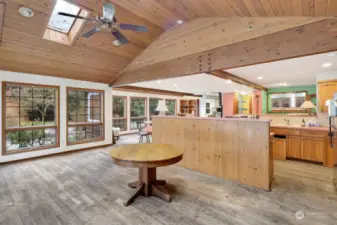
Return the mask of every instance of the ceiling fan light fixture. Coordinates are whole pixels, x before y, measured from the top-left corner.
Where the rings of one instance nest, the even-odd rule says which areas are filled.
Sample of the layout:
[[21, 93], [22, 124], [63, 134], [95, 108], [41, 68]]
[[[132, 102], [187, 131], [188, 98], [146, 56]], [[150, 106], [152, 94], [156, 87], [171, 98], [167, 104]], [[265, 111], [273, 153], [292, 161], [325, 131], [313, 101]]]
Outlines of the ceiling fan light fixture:
[[116, 39], [117, 40], [115, 40], [111, 43], [115, 46], [120, 46], [121, 44], [121, 42], [120, 41]]
[[29, 18], [34, 16], [34, 13], [32, 9], [25, 7], [23, 7], [23, 6], [19, 8], [19, 13], [20, 11], [21, 16]]

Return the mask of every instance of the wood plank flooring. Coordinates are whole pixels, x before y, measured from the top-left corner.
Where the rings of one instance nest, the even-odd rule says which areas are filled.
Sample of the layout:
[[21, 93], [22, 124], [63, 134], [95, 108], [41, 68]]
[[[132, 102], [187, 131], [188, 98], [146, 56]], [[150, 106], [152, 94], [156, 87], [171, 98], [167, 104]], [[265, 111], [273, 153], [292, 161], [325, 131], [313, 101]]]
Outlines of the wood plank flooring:
[[[119, 167], [113, 164], [108, 154], [111, 147], [88, 151], [21, 162], [10, 164], [0, 165], [0, 225], [103, 225], [122, 224], [139, 225], [182, 224], [180, 225], [251, 224], [263, 225], [268, 224], [316, 224], [329, 225], [337, 224], [337, 195], [332, 184], [332, 169], [298, 162], [280, 161], [275, 161], [275, 180], [272, 192], [268, 192], [213, 177], [176, 166], [172, 166], [158, 169], [158, 178], [167, 180], [167, 187], [173, 198], [172, 203], [167, 203], [155, 197], [146, 198], [141, 197], [128, 207], [124, 207], [122, 203], [133, 190], [127, 188], [127, 182], [137, 179], [137, 170]], [[295, 213], [301, 209], [305, 214], [302, 220], [296, 219]], [[123, 140], [127, 137], [122, 137], [121, 143], [129, 143]]]

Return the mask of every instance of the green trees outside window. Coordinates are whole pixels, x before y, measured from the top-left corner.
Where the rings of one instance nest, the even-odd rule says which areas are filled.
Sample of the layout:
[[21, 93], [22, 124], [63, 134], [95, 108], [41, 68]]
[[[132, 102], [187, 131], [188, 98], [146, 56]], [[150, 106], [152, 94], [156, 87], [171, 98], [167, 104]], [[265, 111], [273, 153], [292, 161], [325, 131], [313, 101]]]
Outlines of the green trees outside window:
[[104, 127], [103, 120], [104, 116], [103, 111], [103, 96], [104, 92], [97, 90], [91, 90], [76, 88], [68, 88], [67, 94], [68, 116], [68, 144], [73, 144], [96, 141], [97, 140], [102, 140], [104, 135], [103, 128]]
[[119, 127], [121, 131], [123, 131], [127, 129], [126, 107], [126, 97], [120, 96], [113, 96], [113, 111], [112, 113], [113, 127]]
[[164, 114], [169, 115], [175, 115], [176, 113], [176, 100], [171, 99], [167, 99], [165, 100], [168, 111]]
[[58, 101], [59, 87], [53, 86], [47, 86], [26, 84], [12, 83], [9, 82], [2, 85], [5, 90], [5, 94], [3, 97], [5, 112], [5, 138], [6, 141], [4, 149], [6, 154], [37, 149], [45, 148], [56, 145], [58, 142], [58, 123], [57, 119], [58, 109]]
[[137, 122], [145, 122], [146, 120], [146, 99], [144, 98], [138, 98], [132, 97], [130, 100], [130, 112], [131, 118], [130, 123], [130, 129], [133, 130], [137, 129]]

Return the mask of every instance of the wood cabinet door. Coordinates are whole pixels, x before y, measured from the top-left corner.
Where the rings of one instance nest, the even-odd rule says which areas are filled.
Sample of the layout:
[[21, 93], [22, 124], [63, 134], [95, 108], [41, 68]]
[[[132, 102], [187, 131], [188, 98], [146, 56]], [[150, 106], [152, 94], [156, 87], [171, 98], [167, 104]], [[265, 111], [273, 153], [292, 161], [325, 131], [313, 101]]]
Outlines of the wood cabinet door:
[[325, 105], [326, 100], [334, 98], [333, 97], [333, 95], [336, 91], [337, 93], [337, 82], [336, 82], [330, 81], [332, 82], [327, 82], [321, 83], [318, 85], [319, 89], [319, 112], [328, 112], [328, 107], [326, 106]]
[[275, 142], [274, 155], [274, 159], [279, 160], [285, 160], [286, 158], [286, 148], [287, 142], [286, 144], [286, 139], [283, 139], [275, 138]]
[[287, 157], [300, 159], [301, 157], [301, 137], [299, 136], [287, 136], [287, 151], [286, 155]]
[[324, 138], [304, 137], [302, 137], [301, 140], [301, 159], [319, 162], [323, 162], [324, 161], [325, 151], [325, 142]]

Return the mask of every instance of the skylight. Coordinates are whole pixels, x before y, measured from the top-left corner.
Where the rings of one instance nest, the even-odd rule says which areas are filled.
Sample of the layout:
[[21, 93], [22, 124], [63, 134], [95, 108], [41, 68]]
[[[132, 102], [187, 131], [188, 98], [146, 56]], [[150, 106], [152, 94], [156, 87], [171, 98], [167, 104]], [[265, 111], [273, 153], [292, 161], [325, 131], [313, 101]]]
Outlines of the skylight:
[[49, 21], [48, 24], [48, 28], [53, 29], [57, 31], [59, 31], [63, 33], [68, 33], [73, 25], [76, 19], [74, 18], [58, 15], [59, 12], [70, 13], [68, 14], [78, 15], [80, 11], [80, 8], [64, 0], [57, 0], [57, 2], [55, 6]]

